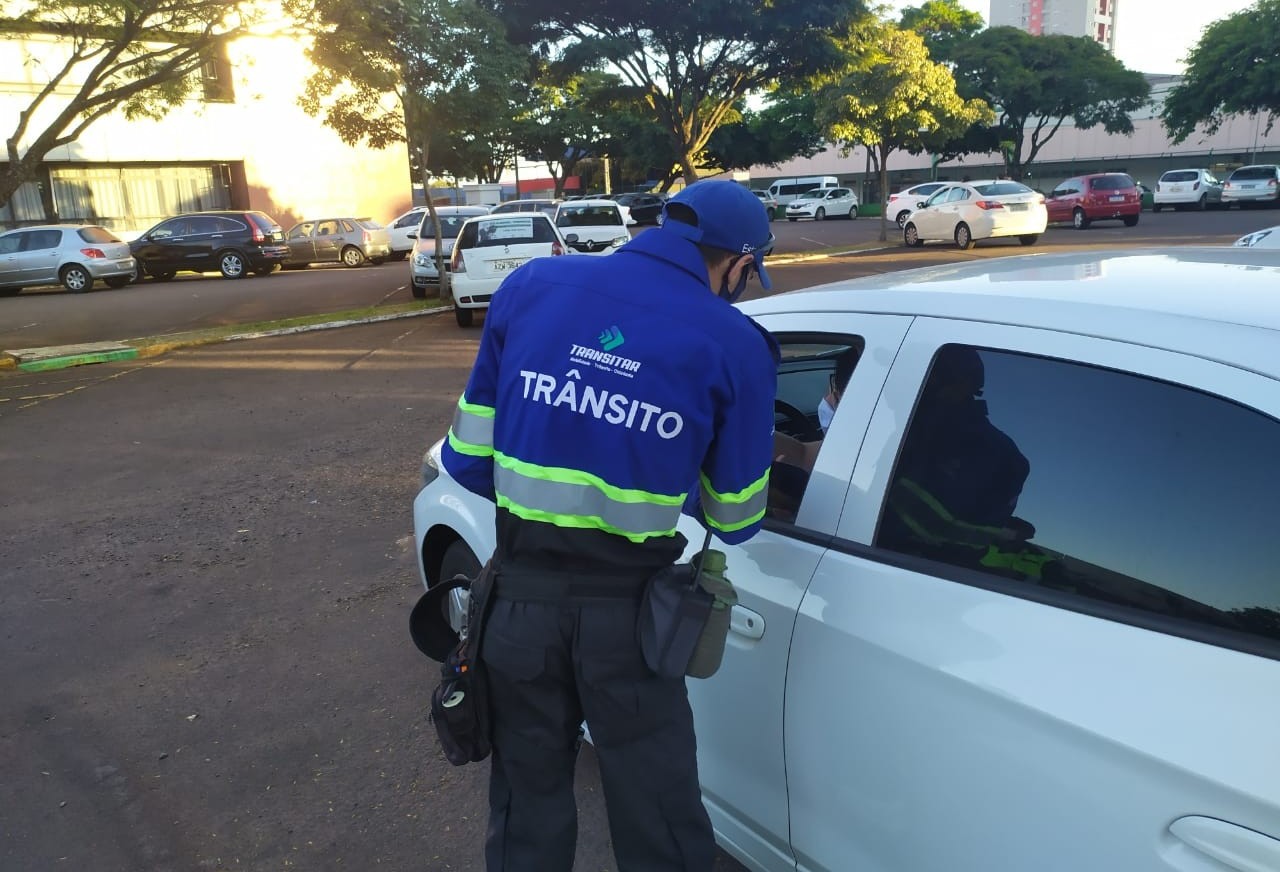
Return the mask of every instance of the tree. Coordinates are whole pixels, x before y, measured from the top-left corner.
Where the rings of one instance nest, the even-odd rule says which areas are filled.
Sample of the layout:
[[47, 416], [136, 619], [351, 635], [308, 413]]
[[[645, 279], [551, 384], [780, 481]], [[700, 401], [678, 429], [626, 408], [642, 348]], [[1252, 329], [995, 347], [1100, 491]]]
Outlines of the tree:
[[619, 84], [617, 77], [592, 71], [568, 76], [558, 82], [550, 80], [532, 83], [530, 105], [514, 126], [513, 141], [522, 155], [543, 160], [554, 181], [556, 198], [563, 196], [565, 180], [574, 173], [580, 161], [598, 152], [602, 134], [598, 124], [602, 111], [607, 109], [610, 94]]
[[957, 0], [927, 0], [920, 6], [903, 8], [899, 23], [900, 29], [917, 32], [922, 38], [931, 58], [936, 61], [947, 62], [951, 60], [955, 47], [971, 38], [983, 29], [985, 22], [980, 14], [962, 7]]
[[774, 0], [768, 4], [750, 0], [709, 0], [677, 7], [664, 3], [629, 0], [484, 0], [507, 20], [522, 41], [528, 36], [570, 69], [599, 68], [617, 72], [626, 83], [638, 89], [646, 106], [669, 136], [687, 182], [696, 181], [702, 152], [717, 127], [738, 120], [737, 104], [746, 95], [807, 76], [834, 60], [824, 32], [844, 26], [863, 10], [865, 0]]
[[[845, 66], [834, 74], [815, 78], [816, 119], [831, 140], [847, 150], [861, 144], [871, 151], [879, 175], [882, 206], [888, 197], [888, 160], [893, 151], [901, 149], [917, 154], [962, 133], [970, 125], [995, 118], [991, 109], [980, 99], [963, 100], [957, 93], [955, 80], [947, 66], [931, 61], [920, 35], [868, 18], [839, 40], [847, 59]], [[881, 207], [880, 241], [887, 240], [887, 210]]]
[[[381, 0], [363, 5], [342, 0], [316, 0], [309, 9], [298, 8], [309, 0], [294, 0], [292, 8], [305, 15], [315, 39], [308, 53], [317, 70], [307, 83], [300, 103], [309, 113], [321, 116], [347, 144], [363, 141], [378, 149], [402, 141], [408, 144], [410, 163], [421, 173], [424, 192], [430, 188], [431, 147], [438, 131], [462, 132], [452, 125], [461, 119], [503, 116], [528, 66], [526, 53], [508, 43], [502, 23], [472, 0]], [[435, 255], [439, 274], [444, 277], [442, 243], [437, 235]], [[432, 221], [437, 219], [433, 198], [426, 198]], [[441, 296], [448, 294], [447, 281], [441, 281]]]
[[1130, 114], [1146, 104], [1151, 89], [1141, 73], [1129, 70], [1093, 39], [1057, 35], [1037, 36], [1012, 27], [994, 27], [954, 46], [955, 71], [962, 95], [982, 98], [998, 110], [998, 139], [1006, 144], [1002, 149], [1010, 176], [1020, 179], [1066, 120], [1071, 118], [1078, 129], [1089, 129], [1101, 124], [1108, 133], [1133, 133]]
[[1162, 115], [1163, 123], [1175, 143], [1186, 140], [1199, 124], [1204, 124], [1209, 134], [1216, 132], [1227, 117], [1234, 114], [1267, 115], [1266, 133], [1270, 132], [1280, 110], [1280, 59], [1276, 39], [1280, 31], [1280, 0], [1259, 0], [1252, 7], [1210, 24], [1188, 56], [1185, 78], [1168, 94]]
[[[220, 59], [227, 43], [254, 22], [251, 0], [46, 0], [20, 4], [25, 10], [15, 17], [0, 17], [0, 28], [9, 38], [39, 35], [59, 37], [47, 56], [30, 58], [29, 67], [36, 71], [38, 90], [17, 118], [6, 142], [7, 164], [0, 174], [0, 203], [8, 202], [20, 185], [34, 177], [45, 157], [55, 148], [73, 143], [98, 119], [118, 109], [130, 118], [159, 118], [202, 88], [201, 68]], [[5, 3], [4, 13], [12, 13], [15, 3]]]
[[814, 120], [815, 108], [812, 94], [775, 92], [762, 110], [741, 110], [742, 118], [738, 123], [722, 126], [710, 137], [705, 154], [707, 165], [727, 171], [761, 165], [775, 166], [796, 156], [811, 157], [825, 147], [823, 132]]

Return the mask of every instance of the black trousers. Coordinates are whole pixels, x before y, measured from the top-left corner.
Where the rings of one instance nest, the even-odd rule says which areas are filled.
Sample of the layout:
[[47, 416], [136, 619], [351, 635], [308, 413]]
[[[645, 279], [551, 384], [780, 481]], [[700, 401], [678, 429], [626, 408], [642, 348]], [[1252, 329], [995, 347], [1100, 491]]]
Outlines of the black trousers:
[[481, 647], [489, 681], [493, 738], [486, 862], [488, 872], [571, 872], [578, 833], [573, 781], [579, 725], [586, 719], [599, 761], [611, 836], [619, 872], [710, 872], [716, 851], [709, 819], [701, 801], [696, 762], [696, 743], [685, 681], [658, 678], [645, 665], [636, 640], [636, 619], [643, 579], [500, 571]]

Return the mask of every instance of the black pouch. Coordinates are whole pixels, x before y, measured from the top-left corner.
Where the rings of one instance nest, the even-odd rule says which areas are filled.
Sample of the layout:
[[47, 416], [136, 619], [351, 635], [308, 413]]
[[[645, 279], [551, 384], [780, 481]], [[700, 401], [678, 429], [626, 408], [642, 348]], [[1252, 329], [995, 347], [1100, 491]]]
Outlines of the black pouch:
[[665, 567], [648, 580], [641, 600], [637, 624], [638, 641], [645, 661], [651, 671], [663, 678], [683, 678], [686, 674], [710, 616], [715, 597], [695, 582], [696, 567], [685, 563]]
[[432, 694], [430, 716], [447, 759], [454, 765], [460, 766], [485, 759], [491, 752], [491, 733], [486, 675], [480, 656], [480, 647], [493, 584], [494, 570], [492, 559], [482, 569], [477, 578], [470, 582], [466, 624], [457, 644], [445, 658], [441, 668], [442, 680]]

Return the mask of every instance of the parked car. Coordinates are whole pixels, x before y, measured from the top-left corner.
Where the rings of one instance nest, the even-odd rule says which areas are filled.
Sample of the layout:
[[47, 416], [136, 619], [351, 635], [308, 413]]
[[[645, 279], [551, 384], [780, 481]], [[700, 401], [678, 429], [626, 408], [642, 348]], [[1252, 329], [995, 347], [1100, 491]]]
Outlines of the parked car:
[[412, 208], [393, 219], [388, 223], [387, 228], [390, 239], [391, 252], [390, 260], [404, 260], [414, 248], [414, 237], [410, 235], [416, 232], [421, 223], [422, 216], [428, 212], [425, 206]]
[[770, 222], [774, 220], [780, 212], [780, 205], [778, 201], [770, 191], [766, 189], [752, 189], [752, 193], [756, 195], [765, 207], [768, 213]]
[[1103, 173], [1073, 177], [1062, 182], [1049, 193], [1046, 202], [1049, 222], [1071, 222], [1076, 229], [1086, 229], [1096, 220], [1122, 220], [1126, 226], [1136, 226], [1139, 220], [1142, 204], [1141, 192], [1133, 179], [1125, 173]]
[[528, 199], [512, 200], [494, 206], [489, 209], [491, 214], [526, 213], [531, 212], [541, 212], [553, 219], [557, 208], [563, 200], [557, 199], [532, 198]]
[[914, 210], [919, 208], [934, 193], [946, 184], [945, 182], [928, 182], [911, 186], [902, 191], [890, 195], [886, 205], [886, 215], [893, 219], [900, 228], [905, 227], [907, 218]]
[[0, 296], [16, 295], [25, 287], [62, 283], [66, 290], [76, 293], [90, 290], [96, 280], [101, 280], [110, 288], [121, 288], [132, 280], [136, 264], [128, 245], [102, 226], [59, 224], [26, 227], [0, 233]]
[[263, 276], [268, 275], [287, 259], [289, 251], [281, 226], [261, 211], [213, 211], [179, 215], [162, 221], [128, 244], [138, 263], [138, 278], [144, 274], [160, 281], [170, 280], [180, 271], [208, 272], [217, 270], [226, 279], [240, 279], [250, 272]]
[[440, 231], [436, 233], [436, 224], [432, 222], [430, 214], [424, 211], [418, 230], [409, 234], [415, 243], [410, 259], [411, 287], [413, 296], [418, 299], [426, 299], [428, 286], [439, 286], [440, 279], [435, 260], [435, 239], [440, 237], [445, 270], [449, 271], [449, 262], [457, 236], [466, 219], [490, 213], [485, 206], [438, 206], [436, 210]]
[[1233, 245], [1237, 247], [1253, 248], [1280, 249], [1280, 226], [1273, 226], [1249, 233], [1236, 240]]
[[454, 245], [449, 266], [456, 322], [462, 327], [471, 327], [475, 311], [487, 309], [494, 293], [508, 274], [529, 260], [540, 256], [557, 256], [569, 253], [568, 243], [548, 217], [540, 211], [514, 214], [488, 214], [467, 219], [460, 230]]
[[1223, 183], [1214, 177], [1208, 169], [1182, 169], [1165, 171], [1157, 181], [1153, 194], [1152, 211], [1158, 212], [1165, 206], [1177, 209], [1189, 206], [1200, 210], [1221, 205], [1223, 188]]
[[624, 208], [612, 201], [600, 199], [590, 199], [562, 203], [556, 211], [555, 224], [571, 248], [578, 252], [595, 255], [608, 255], [630, 240]]
[[[1274, 751], [1280, 717], [1280, 542], [1269, 525], [1280, 484], [1280, 336], [1280, 258], [1268, 252], [1178, 247], [1164, 251], [1041, 254], [890, 273], [741, 304], [780, 344], [777, 429], [805, 440], [819, 439], [817, 410], [837, 361], [852, 349], [860, 356], [811, 470], [792, 491], [771, 486], [763, 530], [743, 545], [721, 545], [738, 598], [720, 671], [687, 687], [699, 734], [698, 773], [718, 843], [752, 870], [875, 870], [879, 871], [1280, 869], [1280, 755]], [[415, 554], [424, 587], [476, 566], [494, 550], [494, 505], [459, 486], [440, 465], [438, 443], [427, 452], [414, 508]], [[690, 559], [704, 537], [700, 524], [685, 515], [678, 524]], [[595, 348], [599, 325], [584, 322], [577, 343]]]
[[1223, 187], [1222, 202], [1227, 205], [1237, 204], [1242, 208], [1247, 205], [1267, 203], [1273, 205], [1280, 203], [1280, 166], [1272, 164], [1242, 166], [1232, 172], [1224, 183]]
[[918, 209], [911, 211], [903, 230], [904, 245], [918, 247], [929, 241], [953, 241], [962, 250], [972, 249], [978, 240], [1015, 236], [1023, 246], [1034, 245], [1047, 226], [1047, 213], [1044, 197], [1022, 183], [1010, 180], [984, 180], [965, 183], [949, 183], [940, 188]]
[[384, 262], [391, 254], [390, 235], [386, 228], [367, 217], [357, 218], [344, 217], [304, 221], [291, 228], [286, 236], [289, 253], [284, 269], [301, 269], [313, 263], [342, 263], [349, 268], [359, 267], [367, 261], [376, 265]]
[[637, 224], [657, 224], [660, 215], [665, 205], [665, 200], [659, 196], [647, 193], [623, 193], [612, 197], [613, 201], [629, 210], [630, 215]]
[[829, 217], [842, 217], [853, 219], [857, 217], [858, 201], [852, 189], [841, 187], [832, 188], [817, 188], [809, 191], [786, 205], [785, 215], [789, 221], [795, 221], [801, 218], [811, 218], [817, 222]]

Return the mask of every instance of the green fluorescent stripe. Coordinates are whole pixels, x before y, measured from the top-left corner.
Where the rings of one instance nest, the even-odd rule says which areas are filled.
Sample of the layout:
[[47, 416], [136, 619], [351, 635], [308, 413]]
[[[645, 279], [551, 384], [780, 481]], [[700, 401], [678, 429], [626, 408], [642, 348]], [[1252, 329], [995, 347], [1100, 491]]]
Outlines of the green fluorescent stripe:
[[478, 404], [469, 403], [464, 395], [458, 400], [458, 409], [469, 414], [480, 417], [491, 418], [495, 417], [495, 407]]
[[521, 509], [537, 515], [536, 519], [564, 526], [586, 526], [622, 535], [636, 534], [645, 537], [670, 533], [676, 526], [682, 507], [682, 498], [673, 503], [657, 503], [646, 501], [620, 501], [589, 483], [565, 482], [527, 476], [520, 471], [508, 468], [500, 460], [495, 466], [494, 482], [495, 492]]
[[765, 510], [761, 509], [760, 511], [748, 517], [736, 522], [726, 523], [719, 521], [708, 513], [704, 513], [706, 522], [714, 528], [723, 532], [734, 532], [749, 526], [762, 520], [765, 514]]
[[761, 491], [748, 502], [734, 503], [722, 503], [717, 501], [714, 494], [704, 486], [701, 490], [703, 512], [707, 522], [725, 532], [741, 529], [762, 518], [767, 507], [768, 491]]
[[647, 503], [670, 506], [682, 506], [687, 494], [670, 495], [617, 487], [590, 473], [584, 471], [558, 467], [547, 467], [526, 462], [495, 451], [495, 459], [500, 466], [529, 478], [566, 484], [590, 486], [605, 494], [611, 500], [626, 503]]
[[448, 441], [451, 448], [457, 453], [467, 455], [479, 457], [491, 457], [494, 453], [493, 449], [491, 445], [477, 445], [466, 442], [457, 438], [451, 428], [448, 434]]
[[758, 479], [737, 492], [720, 493], [713, 488], [709, 479], [704, 473], [700, 473], [700, 480], [704, 493], [710, 494], [717, 503], [744, 503], [754, 499], [759, 493], [766, 492], [769, 475], [769, 471], [767, 467], [764, 474]]
[[601, 518], [595, 517], [560, 514], [521, 506], [502, 494], [497, 494], [497, 504], [523, 519], [553, 524], [559, 527], [583, 529], [596, 529], [616, 535], [638, 543], [654, 537], [674, 535], [675, 527], [665, 530], [642, 532], [632, 532], [611, 526]]

